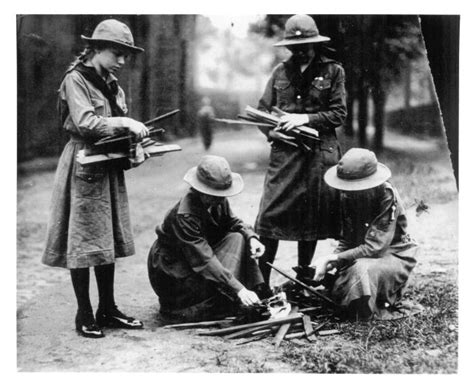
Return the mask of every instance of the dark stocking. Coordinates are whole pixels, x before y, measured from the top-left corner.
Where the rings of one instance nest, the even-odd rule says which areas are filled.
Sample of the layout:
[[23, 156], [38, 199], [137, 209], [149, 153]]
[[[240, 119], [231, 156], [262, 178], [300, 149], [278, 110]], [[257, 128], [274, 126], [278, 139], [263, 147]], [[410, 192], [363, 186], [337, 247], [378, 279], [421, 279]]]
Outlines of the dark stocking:
[[259, 266], [265, 283], [269, 286], [271, 267], [266, 264], [268, 262], [273, 264], [276, 254], [278, 247], [279, 240], [268, 238], [260, 237], [260, 241], [265, 247], [265, 251], [263, 255], [259, 259]]
[[298, 265], [302, 267], [306, 267], [310, 265], [312, 261], [313, 256], [315, 252], [317, 244], [317, 240], [313, 241], [298, 241]]
[[89, 285], [90, 281], [89, 268], [80, 268], [76, 269], [72, 269], [70, 270], [72, 282], [75, 294], [77, 299], [78, 309], [78, 316], [84, 319], [87, 316], [92, 316], [92, 309], [89, 294]]
[[94, 267], [98, 289], [99, 299], [98, 311], [106, 312], [111, 310], [115, 307], [114, 292], [114, 279], [115, 265], [113, 262], [112, 264], [102, 265]]

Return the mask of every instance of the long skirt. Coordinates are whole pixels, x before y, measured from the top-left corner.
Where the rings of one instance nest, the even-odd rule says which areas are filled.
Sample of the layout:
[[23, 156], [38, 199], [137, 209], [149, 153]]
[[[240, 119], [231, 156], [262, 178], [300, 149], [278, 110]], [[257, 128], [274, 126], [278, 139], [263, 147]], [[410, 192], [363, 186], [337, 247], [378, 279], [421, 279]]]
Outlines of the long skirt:
[[416, 263], [414, 258], [405, 257], [401, 258], [390, 253], [381, 258], [364, 258], [358, 259], [351, 265], [339, 271], [331, 292], [334, 301], [342, 307], [349, 319], [368, 319], [372, 317], [390, 319], [390, 311], [401, 298], [409, 276]]
[[301, 241], [311, 241], [329, 238], [339, 238], [341, 230], [340, 197], [338, 191], [328, 186], [323, 179], [325, 172], [332, 166], [338, 163], [340, 156], [340, 149], [337, 140], [333, 138], [322, 141], [315, 152], [305, 152], [288, 145], [275, 142], [272, 145], [269, 164], [264, 183], [264, 187], [259, 209], [255, 224], [255, 231], [261, 236], [278, 240]]
[[[226, 287], [206, 279], [197, 273], [193, 273], [184, 278], [173, 277], [163, 272], [156, 264], [159, 260], [158, 255], [167, 253], [159, 249], [159, 240], [156, 240], [151, 249], [148, 260], [148, 271], [151, 284], [154, 290], [159, 297], [160, 307], [160, 312], [164, 318], [176, 321], [199, 321], [216, 317], [230, 313], [238, 307], [237, 296]], [[260, 271], [257, 262], [249, 257], [245, 238], [239, 233], [229, 233], [220, 241], [212, 247], [217, 258], [246, 288], [251, 289], [264, 282]]]

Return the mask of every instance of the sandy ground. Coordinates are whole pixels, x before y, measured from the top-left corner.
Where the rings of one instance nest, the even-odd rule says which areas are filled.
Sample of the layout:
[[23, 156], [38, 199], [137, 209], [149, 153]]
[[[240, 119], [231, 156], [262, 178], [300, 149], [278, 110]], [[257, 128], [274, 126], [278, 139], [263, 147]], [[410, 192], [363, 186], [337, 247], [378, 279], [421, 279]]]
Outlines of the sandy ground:
[[[154, 240], [154, 226], [161, 222], [165, 213], [188, 188], [181, 178], [190, 166], [195, 165], [204, 152], [198, 139], [187, 139], [178, 142], [184, 150], [180, 152], [149, 160], [139, 168], [126, 173], [137, 252], [135, 256], [118, 260], [116, 279], [116, 300], [122, 310], [143, 320], [146, 327], [141, 331], [106, 330], [106, 338], [99, 340], [88, 340], [77, 335], [73, 324], [76, 306], [68, 271], [43, 266], [39, 261], [42, 253], [54, 172], [41, 171], [20, 176], [18, 180], [17, 269], [17, 363], [19, 371], [127, 371], [160, 372], [225, 372], [229, 370], [245, 372], [291, 372], [290, 367], [279, 359], [280, 350], [274, 348], [269, 341], [260, 341], [240, 346], [235, 342], [199, 336], [193, 331], [179, 331], [163, 329], [158, 313], [158, 300], [148, 282], [146, 267], [147, 252]], [[432, 203], [428, 212], [416, 217], [414, 207], [409, 208], [410, 231], [423, 246], [413, 281], [442, 274], [457, 277], [458, 202], [453, 200], [446, 203]], [[247, 222], [252, 223], [256, 216], [263, 183], [265, 163], [270, 147], [256, 130], [243, 130], [238, 132], [218, 134], [210, 152], [227, 157], [233, 169], [243, 175], [246, 187], [242, 194], [230, 199], [234, 212]], [[296, 261], [296, 243], [287, 242], [281, 244], [276, 264], [288, 270]], [[434, 168], [448, 175], [450, 170], [447, 154], [444, 150]], [[319, 243], [316, 255], [330, 252], [336, 243], [331, 240]], [[93, 275], [90, 282], [93, 306], [98, 302]], [[438, 152], [434, 142], [427, 152], [432, 154]], [[283, 279], [275, 275], [271, 280], [278, 285]]]

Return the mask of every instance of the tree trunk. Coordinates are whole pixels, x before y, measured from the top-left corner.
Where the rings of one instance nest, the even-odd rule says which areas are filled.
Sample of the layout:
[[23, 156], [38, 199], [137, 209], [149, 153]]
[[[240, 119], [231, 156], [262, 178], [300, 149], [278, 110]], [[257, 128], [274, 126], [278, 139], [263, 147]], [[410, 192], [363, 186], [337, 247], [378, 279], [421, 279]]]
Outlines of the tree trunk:
[[359, 21], [359, 26], [361, 33], [359, 37], [359, 45], [360, 49], [359, 54], [359, 71], [357, 84], [358, 114], [358, 133], [359, 145], [364, 148], [368, 143], [367, 138], [368, 112], [368, 97], [370, 80], [369, 76], [370, 46], [367, 36], [370, 23], [370, 16], [360, 16]]
[[382, 150], [383, 148], [384, 123], [385, 119], [385, 111], [386, 95], [383, 89], [379, 83], [376, 88], [375, 87], [373, 92], [374, 106], [374, 125], [375, 129], [374, 140], [374, 148], [377, 152]]
[[347, 115], [346, 120], [344, 126], [344, 134], [347, 136], [352, 137], [354, 133], [353, 122], [354, 117], [353, 110], [354, 101], [353, 92], [353, 88], [351, 88], [351, 89], [347, 94], [346, 104], [347, 106]]
[[411, 81], [412, 65], [410, 61], [406, 67], [405, 74], [404, 97], [404, 105], [405, 109], [409, 109], [411, 105]]
[[358, 93], [358, 133], [359, 145], [364, 148], [367, 144], [367, 135], [368, 113], [368, 88], [363, 77], [360, 78]]
[[[383, 77], [386, 66], [384, 52], [384, 37], [386, 36], [385, 25], [386, 25], [385, 18], [382, 16], [378, 23], [374, 23], [373, 35], [376, 39], [376, 43], [373, 47], [373, 75], [372, 79], [373, 83], [372, 96], [374, 104], [373, 120], [375, 129], [374, 138], [374, 148], [376, 152], [382, 151], [383, 147], [383, 143], [385, 118], [385, 108], [387, 96]], [[407, 77], [408, 81], [406, 85], [406, 103], [410, 104], [411, 94], [411, 66], [409, 66]]]

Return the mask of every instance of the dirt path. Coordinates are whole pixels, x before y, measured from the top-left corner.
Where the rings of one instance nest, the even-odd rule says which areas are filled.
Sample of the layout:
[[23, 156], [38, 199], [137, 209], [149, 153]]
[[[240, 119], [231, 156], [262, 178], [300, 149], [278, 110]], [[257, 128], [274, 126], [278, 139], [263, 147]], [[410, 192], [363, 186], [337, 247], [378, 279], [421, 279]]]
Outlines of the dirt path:
[[[148, 161], [138, 169], [126, 173], [137, 252], [134, 257], [118, 260], [116, 280], [116, 299], [123, 310], [142, 319], [147, 327], [140, 331], [106, 331], [106, 338], [96, 341], [84, 339], [75, 333], [73, 326], [76, 304], [67, 271], [49, 268], [40, 264], [53, 176], [53, 172], [40, 172], [20, 177], [18, 184], [18, 248], [17, 271], [18, 341], [18, 368], [22, 371], [85, 371], [224, 372], [228, 370], [247, 372], [290, 372], [290, 367], [279, 359], [280, 351], [274, 349], [269, 341], [261, 341], [241, 346], [218, 338], [199, 337], [194, 331], [172, 331], [160, 327], [157, 299], [149, 284], [146, 269], [147, 250], [154, 240], [154, 226], [162, 220], [164, 214], [188, 188], [181, 178], [189, 167], [195, 164], [203, 154], [201, 144], [195, 139], [179, 141], [184, 151]], [[457, 276], [457, 200], [441, 204], [432, 204], [428, 212], [415, 218], [414, 207], [410, 209], [410, 229], [423, 246], [415, 279], [440, 273]], [[243, 130], [238, 132], [218, 134], [210, 153], [226, 156], [234, 170], [243, 174], [246, 187], [242, 194], [231, 199], [234, 211], [247, 222], [253, 223], [258, 210], [268, 149], [266, 141], [254, 130]], [[283, 268], [289, 269], [296, 261], [296, 243], [282, 243], [276, 262]], [[327, 253], [333, 249], [334, 241], [324, 241], [318, 245], [317, 254]], [[97, 302], [96, 288], [94, 284], [91, 288], [93, 306]], [[277, 285], [282, 279], [276, 275], [272, 280]]]

